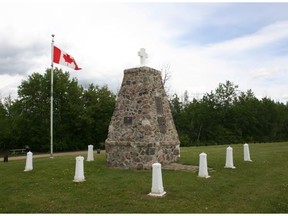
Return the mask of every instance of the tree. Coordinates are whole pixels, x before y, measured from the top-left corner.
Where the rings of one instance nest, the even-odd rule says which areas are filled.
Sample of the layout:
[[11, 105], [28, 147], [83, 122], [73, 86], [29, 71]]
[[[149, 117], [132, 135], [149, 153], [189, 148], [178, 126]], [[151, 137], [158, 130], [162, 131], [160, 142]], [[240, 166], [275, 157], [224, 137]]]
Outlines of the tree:
[[256, 98], [251, 89], [244, 92], [238, 91], [238, 86], [227, 80], [226, 83], [220, 83], [218, 87], [213, 91], [204, 95], [202, 99], [189, 102], [181, 103], [177, 97], [173, 98], [174, 107], [178, 107], [177, 112], [172, 116], [176, 118], [175, 124], [180, 137], [183, 141], [184, 146], [194, 144], [199, 145], [232, 143], [255, 142], [261, 142], [284, 141], [288, 139], [288, 106], [281, 103], [276, 103], [269, 98], [263, 98], [260, 100]]
[[171, 111], [173, 118], [175, 126], [177, 130], [181, 145], [184, 146], [188, 146], [190, 142], [188, 135], [185, 132], [185, 128], [184, 130], [185, 125], [183, 122], [183, 104], [180, 100], [177, 94], [174, 94], [171, 100], [170, 101], [170, 105]]
[[161, 70], [162, 81], [165, 91], [167, 95], [168, 97], [170, 92], [170, 87], [167, 85], [169, 84], [167, 84], [171, 77], [170, 64], [167, 64], [163, 66]]
[[37, 151], [42, 150], [42, 146], [45, 150], [44, 146], [48, 146], [49, 142], [49, 138], [50, 100], [50, 95], [49, 80], [45, 80], [45, 77], [39, 73], [34, 73], [29, 76], [27, 81], [22, 81], [21, 85], [19, 86], [18, 91], [19, 98], [17, 102], [17, 107], [22, 110], [17, 109], [18, 113], [15, 130], [18, 140], [17, 140], [19, 147], [23, 147], [24, 145], [29, 143], [29, 145], [32, 149]]
[[214, 144], [219, 144], [223, 143], [228, 142], [232, 143], [237, 142], [237, 136], [238, 136], [235, 132], [237, 127], [235, 123], [235, 115], [233, 111], [233, 106], [237, 100], [237, 96], [238, 92], [237, 90], [238, 86], [227, 80], [226, 83], [220, 83], [215, 90], [215, 94], [212, 90], [211, 93], [203, 95], [202, 103], [206, 104], [209, 117], [210, 117], [209, 124], [206, 125], [206, 127], [203, 127], [203, 133], [205, 132], [208, 140], [213, 140]]
[[7, 112], [3, 103], [2, 104], [2, 100], [0, 100], [0, 144], [1, 148], [0, 149], [2, 150], [6, 149], [6, 143], [7, 139], [9, 136], [9, 126], [8, 121]]
[[[19, 87], [18, 92], [19, 98], [18, 102], [20, 105], [22, 110], [20, 115], [21, 117], [18, 122], [18, 127], [17, 127], [21, 143], [25, 144], [29, 143], [29, 146], [35, 151], [48, 151], [50, 147], [50, 88], [51, 70], [47, 69], [45, 74], [34, 73], [28, 77], [28, 81], [23, 81]], [[78, 85], [78, 81], [74, 78], [70, 80], [69, 73], [63, 73], [61, 69], [60, 70], [56, 68], [54, 71], [54, 140], [55, 150], [58, 151], [70, 149], [77, 149], [81, 148], [81, 139], [77, 135], [79, 131], [79, 119], [81, 115], [82, 105], [81, 97], [83, 89]]]
[[[53, 102], [54, 106], [53, 112], [54, 150], [59, 151], [77, 150], [84, 149], [90, 144], [95, 144], [100, 148], [100, 143], [104, 142], [107, 136], [109, 123], [115, 106], [115, 95], [109, 90], [107, 86], [101, 87], [90, 84], [88, 88], [84, 90], [78, 83], [77, 78], [71, 78], [69, 73], [57, 68], [53, 70], [54, 76]], [[34, 73], [24, 80], [18, 88], [18, 93], [19, 97], [14, 101], [6, 99], [4, 103], [0, 103], [0, 127], [1, 131], [0, 143], [6, 143], [11, 148], [22, 148], [26, 145], [29, 145], [33, 151], [46, 152], [50, 150], [50, 104], [51, 70], [47, 69], [43, 75], [39, 73]]]
[[107, 86], [100, 87], [96, 85], [90, 84], [88, 89], [84, 90], [83, 97], [84, 105], [83, 126], [86, 130], [82, 132], [85, 134], [87, 142], [92, 144], [95, 143], [97, 148], [101, 148], [100, 144], [104, 142], [107, 136], [109, 124], [114, 110], [116, 96], [109, 90]]
[[[78, 80], [75, 78], [70, 79], [70, 74], [67, 72], [63, 73], [62, 70], [54, 70], [54, 117], [55, 151], [77, 150], [82, 149], [87, 146], [82, 135], [82, 127], [81, 121], [83, 113], [83, 99], [82, 101], [83, 88], [78, 84]], [[50, 74], [50, 70], [45, 75], [45, 79], [49, 81]]]
[[[238, 91], [238, 86], [227, 80], [225, 84], [221, 83], [215, 90], [205, 94], [202, 99], [189, 101], [188, 93], [186, 90], [181, 101], [176, 93], [169, 101], [174, 122], [177, 129], [180, 141], [182, 146], [254, 142], [288, 141], [288, 106], [265, 97], [260, 100], [256, 98], [251, 89], [245, 92]], [[69, 73], [56, 68], [54, 72], [54, 151], [62, 151], [86, 149], [88, 144], [93, 144], [99, 149], [106, 139], [111, 118], [115, 105], [115, 96], [106, 86], [100, 87], [91, 83], [86, 90], [79, 85], [77, 79], [71, 78]], [[14, 101], [10, 97], [0, 100], [0, 148], [22, 148], [27, 144], [35, 151], [47, 152], [50, 148], [50, 78], [51, 72], [48, 68], [44, 74], [34, 73], [18, 87], [18, 98]]]
[[255, 97], [253, 92], [251, 91], [253, 90], [248, 90], [248, 91], [240, 93], [234, 105], [233, 110], [234, 115], [235, 123], [237, 126], [237, 133], [239, 137], [239, 141], [244, 142], [248, 142], [255, 141], [256, 136], [260, 136], [261, 131], [259, 127], [259, 123], [257, 113], [261, 105], [260, 106], [260, 101]]

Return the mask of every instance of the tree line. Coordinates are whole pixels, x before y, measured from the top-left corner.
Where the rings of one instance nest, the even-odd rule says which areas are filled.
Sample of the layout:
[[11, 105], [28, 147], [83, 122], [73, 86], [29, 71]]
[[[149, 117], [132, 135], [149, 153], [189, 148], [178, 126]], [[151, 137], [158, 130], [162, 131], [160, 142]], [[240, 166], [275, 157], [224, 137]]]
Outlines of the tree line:
[[[288, 141], [288, 104], [276, 102], [266, 97], [260, 100], [256, 98], [252, 90], [242, 92], [238, 90], [238, 86], [229, 81], [222, 83], [213, 91], [207, 93], [200, 99], [190, 100], [186, 91], [182, 101], [176, 93], [169, 99], [172, 113], [182, 146], [226, 144], [234, 143]], [[103, 148], [108, 131], [109, 124], [115, 107], [116, 96], [106, 85], [101, 87], [90, 83], [87, 88], [82, 87], [76, 78], [71, 78], [69, 73], [57, 68], [54, 71], [54, 151], [85, 150], [89, 144], [93, 144], [95, 148]], [[13, 100], [9, 96], [0, 102], [0, 145], [2, 150], [6, 149], [23, 148], [26, 144], [35, 152], [48, 152], [50, 148], [50, 96], [51, 70], [47, 69], [44, 75], [34, 73], [21, 83], [18, 89], [18, 98]]]
[[238, 90], [238, 86], [227, 80], [225, 83], [220, 83], [215, 90], [205, 94], [201, 99], [194, 99], [189, 103], [187, 91], [184, 94], [184, 99], [180, 100], [178, 96], [174, 95], [171, 102], [172, 113], [174, 120], [182, 146], [201, 145], [210, 145], [251, 142], [275, 142], [288, 140], [288, 102], [286, 105], [282, 103], [273, 101], [272, 99], [265, 97], [260, 100], [256, 98], [251, 89], [244, 92]]
[[[93, 144], [95, 148], [100, 148], [106, 138], [111, 117], [114, 110], [116, 96], [109, 90], [107, 86], [100, 87], [93, 84], [89, 84], [88, 88], [84, 89], [78, 82], [76, 78], [71, 79], [69, 73], [57, 68], [53, 70], [54, 78], [54, 119], [54, 151], [65, 151], [86, 149], [89, 144]], [[9, 97], [0, 103], [0, 144], [3, 149], [23, 148], [27, 144], [33, 151], [40, 152], [48, 152], [50, 149], [50, 97], [51, 69], [47, 69], [44, 75], [38, 73], [34, 73], [28, 77], [28, 80], [22, 82], [18, 89], [18, 97], [15, 101]]]

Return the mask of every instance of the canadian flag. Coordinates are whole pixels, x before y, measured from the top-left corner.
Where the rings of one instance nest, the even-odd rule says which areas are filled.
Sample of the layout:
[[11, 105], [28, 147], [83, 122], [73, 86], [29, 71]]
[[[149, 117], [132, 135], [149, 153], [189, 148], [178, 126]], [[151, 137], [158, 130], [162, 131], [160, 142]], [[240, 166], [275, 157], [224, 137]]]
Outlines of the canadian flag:
[[75, 70], [81, 70], [81, 68], [79, 68], [74, 58], [70, 55], [64, 52], [57, 47], [55, 46], [53, 46], [53, 62], [59, 64], [64, 65], [71, 68]]

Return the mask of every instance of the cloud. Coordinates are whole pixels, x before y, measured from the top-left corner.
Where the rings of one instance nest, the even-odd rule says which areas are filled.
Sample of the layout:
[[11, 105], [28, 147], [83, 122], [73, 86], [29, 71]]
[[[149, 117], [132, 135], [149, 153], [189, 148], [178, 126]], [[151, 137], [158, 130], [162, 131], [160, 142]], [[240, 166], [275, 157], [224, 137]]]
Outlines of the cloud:
[[51, 33], [55, 34], [55, 44], [66, 52], [72, 55], [83, 70], [78, 73], [71, 71], [71, 76], [77, 77], [81, 83], [94, 82], [102, 84], [107, 84], [116, 91], [119, 86], [122, 79], [123, 70], [127, 68], [139, 66], [139, 61], [137, 53], [141, 47], [145, 47], [150, 52], [151, 60], [158, 49], [165, 53], [167, 40], [171, 37], [171, 32], [161, 26], [161, 24], [148, 21], [144, 15], [128, 4], [110, 3], [105, 3], [97, 4], [87, 1], [81, 2], [73, 1], [66, 6], [60, 1], [56, 7], [49, 2], [33, 2], [33, 7], [36, 10], [31, 10], [32, 1], [24, 2], [19, 1], [17, 7], [9, 2], [5, 2], [3, 12], [0, 17], [9, 20], [9, 24], [0, 24], [1, 32], [3, 32], [0, 37], [2, 42], [1, 47], [0, 60], [1, 64], [0, 69], [0, 74], [8, 74], [12, 76], [17, 74], [28, 75], [34, 72], [44, 73], [45, 69], [50, 67], [50, 55]]
[[0, 75], [0, 99], [3, 98], [8, 97], [9, 95], [13, 98], [16, 98], [17, 96], [17, 86], [20, 84], [24, 77], [20, 75], [16, 75], [12, 76], [8, 75]]
[[281, 21], [268, 25], [252, 34], [226, 41], [221, 43], [217, 43], [209, 46], [207, 48], [207, 52], [216, 53], [222, 55], [223, 53], [227, 53], [232, 54], [240, 52], [245, 52], [265, 46], [269, 45], [272, 43], [279, 42], [277, 41], [288, 39], [288, 21]]
[[[165, 65], [169, 64], [172, 76], [169, 83], [171, 91], [181, 95], [186, 90], [192, 95], [198, 93], [205, 93], [215, 89], [219, 83], [229, 80], [239, 85], [240, 89], [251, 89], [260, 95], [265, 91], [272, 96], [285, 95], [277, 92], [288, 91], [287, 87], [274, 85], [278, 78], [285, 80], [284, 70], [287, 65], [287, 51], [288, 23], [287, 4], [244, 4], [182, 3], [109, 3], [86, 1], [28, 1], [4, 0], [1, 9], [0, 19], [8, 22], [0, 22], [0, 75], [3, 80], [23, 79], [34, 72], [44, 73], [51, 63], [51, 33], [55, 34], [55, 45], [74, 57], [78, 64], [83, 70], [76, 72], [69, 69], [71, 77], [76, 77], [82, 85], [87, 85], [91, 83], [101, 85], [108, 84], [109, 88], [117, 92], [121, 84], [124, 69], [139, 66], [140, 62], [137, 53], [142, 46], [149, 53], [148, 65], [159, 70]], [[3, 96], [6, 86], [2, 81], [0, 85], [0, 91]], [[67, 68], [56, 65], [66, 71]], [[254, 13], [260, 9], [262, 13]]]
[[[284, 47], [288, 38], [288, 21], [279, 21], [263, 27], [250, 34], [229, 40], [213, 44], [209, 46], [193, 46], [186, 50], [198, 54], [194, 58], [194, 64], [190, 64], [191, 68], [195, 68], [194, 73], [200, 75], [200, 77], [193, 77], [198, 78], [199, 83], [195, 84], [194, 80], [190, 81], [191, 85], [190, 90], [192, 93], [194, 89], [203, 89], [206, 93], [209, 87], [212, 89], [217, 87], [217, 83], [229, 80], [239, 85], [241, 89], [252, 89], [260, 98], [269, 95], [281, 101], [285, 101], [284, 91], [287, 91], [287, 85], [288, 75], [287, 70], [288, 66], [287, 61], [288, 54], [281, 52], [282, 56], [275, 55], [275, 50], [279, 50], [280, 46]], [[179, 80], [176, 86], [180, 86], [181, 81]], [[186, 85], [182, 82], [182, 86]], [[197, 68], [199, 72], [196, 72]]]
[[6, 43], [6, 41], [5, 40], [0, 43], [1, 48], [0, 53], [0, 75], [3, 74], [15, 75], [16, 74], [21, 74], [25, 75], [29, 69], [35, 67], [38, 63], [38, 59], [45, 55], [44, 52], [45, 50], [41, 44], [36, 44], [24, 46], [20, 47], [13, 44]]

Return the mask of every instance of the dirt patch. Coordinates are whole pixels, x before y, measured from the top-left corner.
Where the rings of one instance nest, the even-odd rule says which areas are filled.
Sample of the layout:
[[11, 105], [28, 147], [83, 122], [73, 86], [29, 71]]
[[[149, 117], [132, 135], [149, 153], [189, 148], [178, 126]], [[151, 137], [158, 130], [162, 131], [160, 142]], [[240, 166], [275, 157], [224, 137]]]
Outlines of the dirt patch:
[[172, 164], [165, 165], [162, 167], [163, 169], [174, 170], [178, 170], [190, 172], [196, 172], [200, 169], [199, 168], [198, 166], [189, 165], [185, 165], [177, 163], [170, 163]]
[[[87, 151], [79, 151], [75, 152], [68, 152], [54, 153], [53, 156], [54, 157], [69, 155], [80, 155], [86, 157], [87, 153]], [[19, 160], [21, 160], [26, 159], [26, 155], [22, 155], [20, 156], [9, 156], [8, 161]], [[33, 154], [33, 158], [45, 158], [45, 157], [49, 158], [50, 156], [50, 154]], [[1, 161], [3, 160], [1, 156]]]

